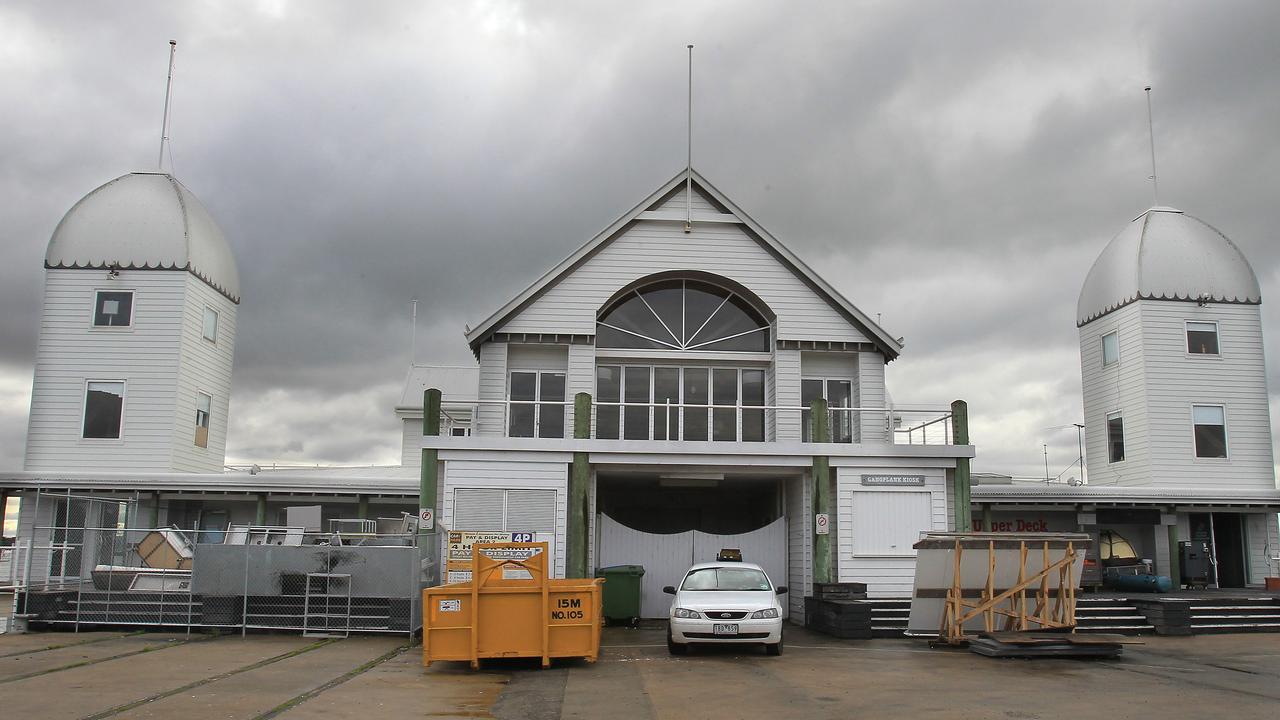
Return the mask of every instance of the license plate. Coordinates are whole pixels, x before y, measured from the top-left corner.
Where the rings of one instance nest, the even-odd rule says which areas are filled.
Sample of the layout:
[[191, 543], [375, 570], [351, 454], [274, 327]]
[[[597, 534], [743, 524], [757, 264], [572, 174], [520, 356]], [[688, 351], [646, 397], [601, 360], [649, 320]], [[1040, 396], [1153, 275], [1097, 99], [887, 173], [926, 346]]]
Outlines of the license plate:
[[735, 623], [733, 624], [720, 624], [718, 623], [713, 625], [713, 635], [735, 635], [739, 634], [739, 625]]

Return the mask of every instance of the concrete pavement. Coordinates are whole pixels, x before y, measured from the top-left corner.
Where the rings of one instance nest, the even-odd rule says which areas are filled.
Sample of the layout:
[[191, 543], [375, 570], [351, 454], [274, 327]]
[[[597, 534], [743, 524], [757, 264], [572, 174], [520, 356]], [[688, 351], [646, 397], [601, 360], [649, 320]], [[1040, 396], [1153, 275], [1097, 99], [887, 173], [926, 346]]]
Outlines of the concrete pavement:
[[1248, 635], [1145, 638], [1116, 661], [996, 660], [958, 651], [929, 649], [923, 642], [903, 640], [839, 641], [789, 626], [785, 655], [771, 658], [755, 649], [701, 649], [684, 658], [667, 655], [663, 626], [655, 623], [638, 629], [608, 628], [600, 663], [565, 662], [543, 671], [532, 661], [488, 662], [476, 673], [464, 663], [438, 663], [424, 670], [419, 646], [407, 647], [405, 638], [369, 636], [327, 641], [290, 635], [211, 636], [168, 633], [47, 633], [0, 637], [0, 708], [5, 718], [242, 718], [246, 720], [391, 717], [649, 720], [653, 718], [1074, 718], [1275, 718], [1280, 716], [1280, 635]]

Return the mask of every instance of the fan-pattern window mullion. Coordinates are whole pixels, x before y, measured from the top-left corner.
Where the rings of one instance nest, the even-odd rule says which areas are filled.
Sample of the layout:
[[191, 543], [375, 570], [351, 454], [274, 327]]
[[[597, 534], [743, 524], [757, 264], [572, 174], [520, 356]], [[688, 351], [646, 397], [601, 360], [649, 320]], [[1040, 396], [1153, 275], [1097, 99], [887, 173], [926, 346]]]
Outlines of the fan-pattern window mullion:
[[602, 314], [597, 326], [597, 345], [601, 347], [637, 349], [768, 351], [769, 323], [745, 299], [728, 290], [704, 282], [692, 280], [669, 280], [648, 285], [633, 291], [617, 301]]

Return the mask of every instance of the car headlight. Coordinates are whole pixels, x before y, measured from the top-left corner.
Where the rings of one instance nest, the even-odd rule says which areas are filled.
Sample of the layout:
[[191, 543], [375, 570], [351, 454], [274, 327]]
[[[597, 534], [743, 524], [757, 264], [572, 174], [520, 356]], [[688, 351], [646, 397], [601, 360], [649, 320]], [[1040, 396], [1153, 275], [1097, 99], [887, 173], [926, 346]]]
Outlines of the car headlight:
[[775, 608], [769, 608], [767, 609], [759, 610], [753, 613], [750, 617], [753, 619], [771, 619], [779, 617], [779, 611]]
[[700, 617], [699, 613], [695, 611], [683, 608], [676, 608], [673, 614], [675, 618], [690, 619], [695, 619]]

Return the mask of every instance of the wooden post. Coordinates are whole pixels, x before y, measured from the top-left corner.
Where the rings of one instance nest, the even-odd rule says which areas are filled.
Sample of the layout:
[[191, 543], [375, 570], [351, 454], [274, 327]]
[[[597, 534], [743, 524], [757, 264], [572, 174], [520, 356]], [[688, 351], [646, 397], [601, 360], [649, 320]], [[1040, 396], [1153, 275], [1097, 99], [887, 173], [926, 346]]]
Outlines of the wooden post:
[[266, 524], [267, 502], [267, 493], [258, 493], [256, 499], [256, 505], [255, 524], [261, 526]]
[[365, 494], [358, 495], [357, 517], [361, 519], [368, 519], [369, 513], [369, 507], [368, 496]]
[[[953, 478], [954, 514], [955, 532], [970, 532], [972, 528], [972, 512], [970, 495], [971, 479], [969, 458], [957, 458]], [[956, 400], [951, 405], [953, 433], [953, 445], [970, 445], [968, 428], [967, 403], [962, 400]], [[986, 531], [990, 532], [989, 526]]]
[[[418, 506], [419, 518], [417, 541], [420, 553], [429, 542], [428, 538], [434, 531], [437, 519], [433, 516], [437, 509], [438, 461], [438, 448], [423, 448], [421, 460], [419, 496]], [[439, 435], [442, 396], [440, 389], [429, 388], [424, 391], [423, 412], [423, 437], [434, 437]], [[432, 520], [429, 527], [421, 521], [422, 512], [428, 508], [431, 512]]]
[[[813, 582], [818, 583], [832, 583], [832, 575], [830, 521], [831, 515], [829, 458], [824, 455], [814, 455], [812, 463], [813, 488], [812, 495], [814, 519], [813, 562]], [[816, 443], [830, 443], [827, 400], [820, 398], [811, 402], [812, 441]], [[826, 515], [828, 521], [826, 529], [827, 534], [818, 534], [816, 521], [819, 514]]]
[[[571, 578], [585, 578], [591, 575], [588, 565], [589, 529], [588, 495], [591, 471], [588, 452], [576, 451], [573, 455], [571, 475], [569, 483], [568, 542], [566, 562], [566, 575]], [[574, 396], [573, 436], [575, 440], [590, 440], [592, 400], [590, 393], [580, 392]]]

